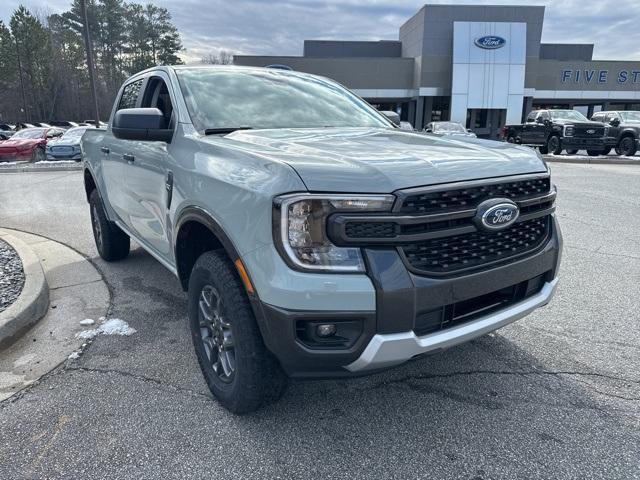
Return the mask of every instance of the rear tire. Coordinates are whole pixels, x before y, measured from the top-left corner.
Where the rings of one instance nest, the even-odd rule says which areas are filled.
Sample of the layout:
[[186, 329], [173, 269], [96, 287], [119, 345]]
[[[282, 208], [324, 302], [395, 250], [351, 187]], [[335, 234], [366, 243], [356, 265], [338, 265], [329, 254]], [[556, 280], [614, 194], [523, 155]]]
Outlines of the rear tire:
[[226, 408], [236, 414], [249, 413], [282, 397], [287, 387], [287, 378], [277, 361], [265, 346], [245, 290], [232, 264], [223, 251], [210, 251], [201, 255], [196, 262], [190, 276], [188, 290], [189, 320], [192, 338], [197, 358], [206, 382], [213, 396]]
[[130, 237], [125, 233], [114, 223], [108, 220], [100, 197], [98, 191], [95, 189], [91, 192], [89, 200], [93, 233], [96, 247], [101, 258], [109, 262], [123, 259], [128, 255], [130, 248]]
[[630, 136], [627, 136], [622, 138], [619, 145], [620, 155], [629, 156], [634, 156], [637, 151], [637, 147], [636, 142], [634, 138]]

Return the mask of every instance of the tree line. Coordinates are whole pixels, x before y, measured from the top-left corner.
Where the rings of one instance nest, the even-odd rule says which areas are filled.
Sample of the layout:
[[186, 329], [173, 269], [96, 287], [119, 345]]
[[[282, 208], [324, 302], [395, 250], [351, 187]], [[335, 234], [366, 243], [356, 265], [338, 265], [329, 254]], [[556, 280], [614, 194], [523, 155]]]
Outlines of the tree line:
[[[79, 1], [73, 0], [70, 9], [60, 14], [38, 15], [21, 6], [14, 11], [8, 25], [0, 20], [0, 123], [64, 120], [81, 120], [94, 118], [85, 49], [82, 34], [84, 22]], [[167, 9], [148, 4], [126, 3], [122, 0], [87, 0], [88, 25], [94, 54], [100, 118], [105, 119], [109, 116], [113, 101], [122, 82], [132, 74], [155, 65], [182, 63], [177, 54], [183, 49], [179, 34]]]

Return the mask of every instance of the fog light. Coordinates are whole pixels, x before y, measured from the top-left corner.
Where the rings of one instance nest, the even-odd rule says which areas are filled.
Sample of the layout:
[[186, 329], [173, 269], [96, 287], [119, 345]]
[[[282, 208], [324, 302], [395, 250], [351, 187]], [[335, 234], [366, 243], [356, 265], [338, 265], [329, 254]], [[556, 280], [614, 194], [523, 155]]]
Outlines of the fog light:
[[336, 334], [337, 329], [335, 324], [321, 324], [317, 326], [316, 331], [317, 335], [322, 338], [330, 337]]

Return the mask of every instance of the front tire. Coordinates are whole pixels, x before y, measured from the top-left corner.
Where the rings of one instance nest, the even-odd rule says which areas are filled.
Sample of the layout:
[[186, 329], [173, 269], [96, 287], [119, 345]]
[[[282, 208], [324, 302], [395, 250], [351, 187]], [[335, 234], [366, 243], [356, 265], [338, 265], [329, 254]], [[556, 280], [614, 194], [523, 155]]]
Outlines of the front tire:
[[560, 155], [562, 151], [562, 146], [560, 137], [554, 135], [550, 137], [549, 138], [547, 142], [547, 148], [548, 152], [550, 152], [554, 155]]
[[30, 161], [31, 163], [35, 163], [46, 160], [46, 155], [44, 149], [40, 147], [37, 147], [33, 150]]
[[637, 147], [635, 139], [631, 135], [623, 138], [620, 142], [619, 147], [620, 154], [624, 156], [634, 156], [637, 151]]
[[212, 394], [222, 405], [233, 413], [240, 414], [251, 412], [270, 402], [279, 399], [286, 391], [287, 379], [276, 359], [266, 348], [246, 293], [237, 273], [223, 251], [211, 251], [201, 255], [196, 262], [190, 276], [188, 290], [189, 320], [192, 338], [197, 358], [206, 382]]
[[92, 226], [96, 247], [101, 258], [109, 262], [123, 259], [128, 255], [130, 248], [130, 238], [114, 223], [108, 220], [100, 197], [98, 191], [95, 189], [91, 192], [89, 200]]

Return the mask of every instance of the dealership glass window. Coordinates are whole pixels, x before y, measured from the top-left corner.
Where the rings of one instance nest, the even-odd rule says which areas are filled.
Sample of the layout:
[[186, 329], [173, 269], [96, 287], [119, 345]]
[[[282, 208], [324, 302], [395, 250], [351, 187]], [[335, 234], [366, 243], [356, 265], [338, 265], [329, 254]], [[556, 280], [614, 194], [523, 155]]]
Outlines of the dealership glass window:
[[425, 118], [425, 121], [429, 120], [432, 121], [444, 121], [450, 119], [450, 97], [438, 96], [440, 97], [433, 97], [433, 101], [431, 115], [430, 119]]

